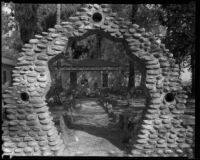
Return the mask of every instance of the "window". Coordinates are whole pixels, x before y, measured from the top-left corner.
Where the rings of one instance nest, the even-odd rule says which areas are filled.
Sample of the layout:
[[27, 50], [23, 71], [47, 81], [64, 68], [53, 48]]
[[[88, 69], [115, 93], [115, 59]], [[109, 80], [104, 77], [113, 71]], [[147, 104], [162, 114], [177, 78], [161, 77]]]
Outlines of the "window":
[[107, 73], [103, 73], [103, 87], [108, 87], [108, 74]]
[[75, 72], [70, 72], [70, 82], [71, 86], [75, 87], [77, 84], [77, 73]]
[[3, 71], [3, 84], [7, 83], [6, 82], [6, 71]]

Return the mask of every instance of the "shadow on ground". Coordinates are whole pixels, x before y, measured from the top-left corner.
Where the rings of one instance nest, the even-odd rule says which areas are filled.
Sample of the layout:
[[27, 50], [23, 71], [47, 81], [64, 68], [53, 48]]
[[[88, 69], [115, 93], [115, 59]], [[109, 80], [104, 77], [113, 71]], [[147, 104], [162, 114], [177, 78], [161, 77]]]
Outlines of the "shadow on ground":
[[123, 136], [121, 132], [120, 131], [120, 130], [111, 131], [111, 128], [99, 127], [89, 125], [79, 124], [73, 124], [72, 130], [73, 129], [83, 131], [88, 133], [89, 134], [99, 137], [103, 138], [107, 140], [115, 146], [121, 150], [124, 150], [124, 144], [122, 144], [122, 140]]

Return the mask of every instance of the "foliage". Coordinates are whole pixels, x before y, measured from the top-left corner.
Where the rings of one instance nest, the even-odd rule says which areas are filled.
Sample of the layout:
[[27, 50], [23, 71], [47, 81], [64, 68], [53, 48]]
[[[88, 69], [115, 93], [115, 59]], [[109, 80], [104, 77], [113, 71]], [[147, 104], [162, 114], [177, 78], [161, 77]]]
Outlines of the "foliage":
[[49, 27], [50, 28], [54, 27], [54, 26], [56, 23], [56, 4], [40, 4], [40, 5], [37, 12], [38, 22], [37, 24], [40, 31], [47, 31]]
[[189, 55], [194, 54], [195, 44], [195, 3], [193, 2], [188, 3], [190, 4], [162, 4], [162, 14], [160, 14], [160, 20], [161, 24], [166, 26], [167, 28], [167, 32], [166, 36], [163, 40], [163, 41], [166, 45], [167, 49], [168, 47], [172, 53], [173, 53], [177, 63], [180, 65], [180, 68], [184, 67], [188, 67], [188, 63], [190, 67], [191, 56]]
[[126, 20], [131, 20], [132, 16], [132, 4], [112, 4], [110, 5], [113, 11], [113, 12], [117, 12], [118, 14], [119, 15], [125, 19]]
[[1, 19], [2, 21], [1, 25], [2, 29], [2, 35], [6, 34], [9, 30], [8, 24], [9, 22], [9, 15], [2, 11]]
[[[37, 15], [38, 19], [38, 24], [37, 24], [40, 31], [47, 31], [49, 27], [50, 28], [54, 27], [54, 26], [56, 23], [56, 11], [57, 7], [55, 6], [58, 4], [40, 4], [39, 8], [38, 9]], [[70, 16], [74, 15], [78, 8], [80, 8], [81, 5], [79, 4], [61, 4], [61, 21], [67, 21]]]
[[190, 97], [191, 96], [192, 86], [191, 81], [186, 81], [188, 82], [183, 82], [182, 84], [183, 86], [183, 90], [187, 92], [185, 93]]
[[173, 54], [175, 58], [177, 63], [179, 64], [179, 68], [189, 67], [192, 72], [192, 96], [196, 95], [195, 94], [195, 65], [196, 61], [195, 56], [195, 22], [196, 2], [192, 1], [187, 4], [163, 4], [162, 7], [163, 10], [161, 15], [160, 16], [160, 20], [163, 25], [167, 26], [167, 34], [164, 40], [163, 41]]
[[128, 20], [139, 25], [141, 26], [139, 27], [145, 28], [146, 31], [151, 32], [155, 35], [159, 35], [160, 34], [164, 35], [165, 33], [165, 27], [161, 25], [159, 20], [161, 11], [160, 5], [156, 4], [111, 4], [111, 6], [112, 10], [116, 12], [122, 17], [126, 20]]
[[134, 21], [148, 32], [152, 32], [155, 36], [161, 35], [165, 35], [165, 27], [164, 27], [160, 24], [159, 17], [160, 13], [159, 15], [161, 8], [160, 10], [160, 5], [151, 4], [140, 4], [138, 8], [138, 10], [134, 18], [135, 19]]
[[[2, 22], [3, 20], [1, 27], [2, 25], [2, 48], [3, 52], [2, 54], [7, 57], [12, 58], [16, 58], [18, 55], [15, 53], [21, 50], [22, 44], [22, 43], [18, 29], [18, 24], [14, 16], [14, 4], [12, 3], [3, 3], [2, 6]], [[10, 11], [11, 12], [6, 12], [6, 9]]]
[[37, 12], [39, 5], [40, 4], [29, 4], [19, 3], [21, 4], [16, 3], [15, 6], [15, 15], [16, 19], [19, 23], [21, 38], [24, 43], [26, 43], [30, 40], [29, 39], [33, 38], [33, 36], [37, 31]]

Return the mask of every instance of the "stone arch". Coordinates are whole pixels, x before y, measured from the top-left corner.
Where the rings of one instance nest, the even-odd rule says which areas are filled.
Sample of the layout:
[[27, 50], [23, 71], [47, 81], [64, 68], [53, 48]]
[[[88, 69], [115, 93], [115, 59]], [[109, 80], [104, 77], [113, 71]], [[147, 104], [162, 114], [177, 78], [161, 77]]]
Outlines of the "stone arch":
[[[173, 54], [166, 49], [164, 44], [158, 44], [152, 34], [147, 32], [136, 24], [132, 24], [119, 17], [107, 5], [87, 4], [77, 12], [75, 17], [70, 17], [68, 22], [62, 22], [61, 25], [57, 25], [53, 28], [48, 29], [48, 32], [44, 32], [40, 35], [35, 35], [35, 39], [31, 39], [28, 44], [24, 45], [20, 54], [17, 65], [13, 71], [13, 87], [9, 88], [3, 96], [4, 100], [7, 104], [7, 116], [8, 120], [5, 120], [3, 124], [3, 150], [5, 155], [63, 155], [63, 151], [65, 147], [64, 143], [53, 122], [45, 100], [45, 96], [51, 85], [51, 80], [48, 63], [53, 57], [62, 53], [70, 43], [70, 39], [75, 38], [83, 38], [89, 34], [99, 32], [115, 40], [119, 40], [123, 42], [128, 51], [127, 53], [130, 58], [139, 62], [143, 66], [145, 73], [143, 82], [146, 87], [146, 92], [149, 96], [144, 115], [138, 132], [137, 139], [133, 140], [133, 156], [178, 156], [183, 153], [183, 148], [187, 148], [191, 149], [191, 144], [186, 141], [186, 135], [188, 131], [182, 126], [180, 117], [183, 113], [187, 97], [183, 91], [178, 76], [178, 66], [173, 58]], [[165, 95], [172, 92], [176, 94], [172, 101], [166, 101]], [[28, 95], [28, 100], [24, 101], [21, 97], [22, 93]]]

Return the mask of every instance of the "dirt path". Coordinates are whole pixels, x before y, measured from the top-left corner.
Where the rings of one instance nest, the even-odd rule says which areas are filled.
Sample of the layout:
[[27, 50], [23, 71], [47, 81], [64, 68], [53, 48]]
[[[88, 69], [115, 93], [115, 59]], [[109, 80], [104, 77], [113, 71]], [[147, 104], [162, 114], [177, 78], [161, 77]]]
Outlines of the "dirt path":
[[108, 115], [100, 105], [96, 99], [83, 99], [81, 100], [77, 100], [77, 103], [82, 105], [81, 106], [79, 105], [79, 109], [76, 109], [74, 116], [74, 121], [71, 130], [71, 134], [73, 138], [73, 139], [70, 143], [69, 141], [65, 154], [69, 156], [69, 155], [74, 156], [124, 156], [124, 154], [122, 150], [124, 149], [124, 145], [122, 143], [122, 133], [118, 128], [118, 127], [110, 123], [109, 120]]

